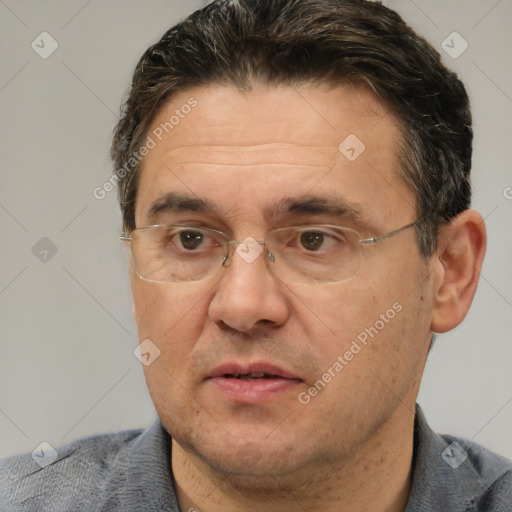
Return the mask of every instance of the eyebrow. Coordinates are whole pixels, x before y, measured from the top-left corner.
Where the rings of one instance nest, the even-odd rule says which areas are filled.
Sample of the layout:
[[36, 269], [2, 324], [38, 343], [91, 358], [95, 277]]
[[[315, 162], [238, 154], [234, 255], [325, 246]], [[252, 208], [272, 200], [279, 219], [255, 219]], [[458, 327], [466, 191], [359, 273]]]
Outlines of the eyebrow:
[[184, 194], [170, 192], [161, 197], [158, 198], [152, 203], [148, 212], [148, 220], [153, 221], [159, 214], [167, 212], [189, 211], [204, 212], [215, 212], [216, 209], [212, 203], [203, 199]]
[[363, 206], [348, 200], [342, 196], [330, 194], [326, 196], [322, 196], [307, 194], [298, 198], [292, 197], [286, 198], [269, 205], [264, 208], [264, 215], [269, 218], [274, 218], [282, 215], [293, 214], [324, 215], [349, 218], [355, 222], [359, 220], [362, 214]]
[[[288, 197], [264, 206], [263, 211], [264, 218], [273, 219], [286, 215], [300, 214], [315, 215], [324, 215], [338, 217], [344, 217], [356, 222], [360, 220], [363, 208], [358, 204], [348, 200], [342, 196], [330, 194], [325, 196], [307, 194], [299, 197]], [[154, 200], [148, 212], [148, 220], [155, 221], [159, 214], [170, 212], [202, 212], [219, 215], [218, 209], [212, 202], [186, 194], [170, 192]]]

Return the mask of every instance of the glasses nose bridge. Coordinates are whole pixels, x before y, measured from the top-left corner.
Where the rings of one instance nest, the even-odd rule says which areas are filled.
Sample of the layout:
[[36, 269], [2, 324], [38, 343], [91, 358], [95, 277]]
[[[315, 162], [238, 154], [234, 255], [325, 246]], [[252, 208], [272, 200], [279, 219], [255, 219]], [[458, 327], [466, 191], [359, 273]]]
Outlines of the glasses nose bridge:
[[[264, 253], [265, 253], [266, 245], [265, 239], [263, 240], [257, 240], [250, 236], [249, 236], [242, 240], [226, 240], [224, 256], [223, 257], [222, 266], [226, 267], [230, 265], [232, 258], [233, 252], [236, 248], [237, 245], [258, 245], [262, 247]], [[269, 258], [273, 255], [269, 254]]]

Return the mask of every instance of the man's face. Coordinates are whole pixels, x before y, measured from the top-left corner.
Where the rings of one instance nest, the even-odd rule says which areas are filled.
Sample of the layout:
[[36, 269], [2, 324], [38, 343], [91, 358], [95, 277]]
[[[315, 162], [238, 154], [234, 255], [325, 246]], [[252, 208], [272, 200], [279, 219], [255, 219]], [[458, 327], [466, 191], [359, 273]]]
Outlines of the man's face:
[[[208, 280], [165, 284], [141, 280], [132, 270], [131, 279], [140, 340], [149, 339], [161, 350], [160, 356], [144, 370], [149, 390], [163, 424], [181, 446], [218, 470], [235, 473], [280, 475], [346, 458], [362, 448], [391, 419], [411, 418], [429, 343], [432, 295], [428, 261], [420, 256], [413, 228], [397, 236], [363, 248], [359, 275], [339, 284], [285, 283], [273, 274], [263, 253], [250, 263], [234, 250], [230, 265]], [[246, 94], [226, 86], [191, 89], [173, 98], [157, 115], [148, 134], [165, 122], [193, 96], [198, 104], [148, 153], [142, 169], [136, 205], [136, 227], [158, 224], [188, 224], [225, 231], [235, 240], [262, 239], [269, 230], [285, 226], [328, 224], [356, 229], [363, 238], [380, 235], [416, 220], [414, 195], [398, 175], [397, 147], [401, 136], [395, 120], [369, 92], [360, 88], [306, 89], [258, 87]], [[207, 203], [208, 209], [200, 210], [190, 200], [151, 216], [150, 210], [170, 193]], [[238, 368], [278, 375], [270, 379], [235, 379]], [[346, 213], [330, 206], [344, 204]]]

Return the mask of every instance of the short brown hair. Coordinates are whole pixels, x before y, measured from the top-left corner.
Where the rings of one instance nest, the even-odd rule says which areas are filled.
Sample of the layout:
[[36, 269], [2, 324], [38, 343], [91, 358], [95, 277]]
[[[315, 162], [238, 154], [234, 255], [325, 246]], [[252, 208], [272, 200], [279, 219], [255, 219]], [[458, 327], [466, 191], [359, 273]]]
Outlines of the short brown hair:
[[119, 197], [125, 231], [135, 230], [135, 208], [140, 162], [129, 158], [141, 148], [157, 110], [175, 94], [192, 87], [214, 84], [233, 84], [241, 90], [250, 90], [255, 83], [274, 85], [337, 85], [349, 83], [365, 83], [387, 105], [402, 125], [403, 140], [399, 151], [400, 173], [415, 192], [417, 200], [417, 217], [423, 219], [417, 229], [420, 251], [427, 257], [436, 249], [439, 226], [469, 207], [471, 198], [470, 175], [472, 147], [471, 115], [468, 96], [461, 80], [441, 63], [439, 53], [405, 23], [397, 13], [377, 2], [361, 0], [218, 0], [195, 12], [165, 33], [160, 41], [148, 48], [136, 67], [130, 92], [123, 106], [121, 119], [116, 127], [110, 155], [117, 169], [131, 169], [119, 178]]

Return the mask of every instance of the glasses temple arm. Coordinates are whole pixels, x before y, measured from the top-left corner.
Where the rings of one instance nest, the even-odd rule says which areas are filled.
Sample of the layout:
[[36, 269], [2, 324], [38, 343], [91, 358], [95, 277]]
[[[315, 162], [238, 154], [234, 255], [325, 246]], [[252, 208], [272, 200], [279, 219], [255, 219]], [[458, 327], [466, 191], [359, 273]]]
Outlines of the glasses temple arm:
[[377, 242], [394, 236], [405, 230], [410, 228], [418, 224], [422, 219], [417, 220], [383, 235], [382, 236], [364, 239], [359, 240], [360, 243], [368, 244]]

